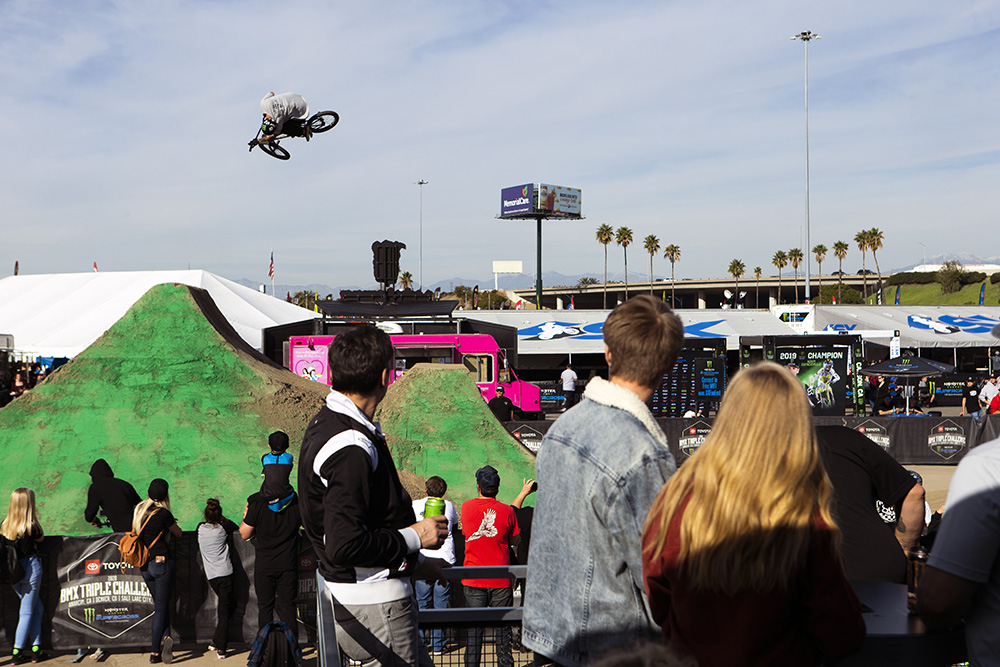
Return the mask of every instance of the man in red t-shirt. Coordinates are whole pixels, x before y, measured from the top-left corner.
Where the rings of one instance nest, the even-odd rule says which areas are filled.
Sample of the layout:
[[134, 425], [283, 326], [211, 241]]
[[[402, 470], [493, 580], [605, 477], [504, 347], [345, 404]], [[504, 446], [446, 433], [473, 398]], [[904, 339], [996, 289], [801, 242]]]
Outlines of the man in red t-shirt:
[[[519, 529], [512, 507], [496, 500], [501, 480], [496, 469], [488, 465], [477, 471], [476, 476], [479, 497], [462, 503], [461, 518], [465, 540], [465, 566], [497, 566], [510, 564], [510, 549], [519, 543]], [[505, 579], [462, 579], [468, 606], [473, 607], [509, 607], [513, 605], [512, 581]], [[483, 635], [482, 628], [473, 628], [469, 634], [469, 643], [465, 655], [465, 667], [479, 667]], [[511, 647], [511, 631], [508, 626], [499, 630], [497, 646], [497, 658], [499, 667], [511, 667], [513, 663]]]

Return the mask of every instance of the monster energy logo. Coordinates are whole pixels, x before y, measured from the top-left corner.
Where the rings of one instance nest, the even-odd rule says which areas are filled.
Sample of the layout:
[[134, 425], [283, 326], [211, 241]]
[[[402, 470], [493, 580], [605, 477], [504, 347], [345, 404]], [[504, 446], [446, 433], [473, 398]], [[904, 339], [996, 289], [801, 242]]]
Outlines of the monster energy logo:
[[92, 607], [88, 607], [84, 609], [85, 622], [89, 623], [93, 623], [96, 619], [96, 609]]

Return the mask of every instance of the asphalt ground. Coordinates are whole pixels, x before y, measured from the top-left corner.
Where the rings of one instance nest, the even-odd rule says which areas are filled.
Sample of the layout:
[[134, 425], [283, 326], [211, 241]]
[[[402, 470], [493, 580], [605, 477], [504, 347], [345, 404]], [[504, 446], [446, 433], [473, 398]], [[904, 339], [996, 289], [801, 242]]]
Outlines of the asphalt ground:
[[[249, 646], [230, 650], [227, 658], [220, 660], [214, 652], [207, 652], [207, 645], [192, 645], [180, 644], [174, 646], [172, 664], [182, 664], [186, 667], [212, 667], [245, 665], [249, 654]], [[100, 664], [106, 667], [149, 667], [149, 653], [133, 648], [119, 650], [111, 649], [100, 659], [94, 660], [87, 656], [79, 663], [77, 667], [95, 667]], [[77, 651], [68, 652], [46, 651], [49, 658], [38, 664], [55, 667], [66, 667], [72, 664]], [[303, 658], [302, 667], [318, 667], [318, 655], [313, 647], [303, 648]], [[0, 667], [5, 667], [11, 664], [11, 657], [7, 653], [0, 661]]]

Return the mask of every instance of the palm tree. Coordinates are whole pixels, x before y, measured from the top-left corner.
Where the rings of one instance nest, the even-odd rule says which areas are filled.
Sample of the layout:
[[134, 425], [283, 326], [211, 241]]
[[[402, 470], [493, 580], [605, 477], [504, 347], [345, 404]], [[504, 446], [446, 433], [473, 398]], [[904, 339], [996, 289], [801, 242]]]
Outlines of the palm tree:
[[785, 252], [779, 250], [772, 256], [772, 262], [778, 269], [779, 286], [777, 302], [780, 306], [781, 300], [781, 271], [788, 263], [788, 258]]
[[880, 296], [881, 296], [883, 283], [882, 277], [877, 259], [876, 251], [883, 247], [884, 236], [882, 231], [874, 227], [867, 232], [868, 238], [868, 246], [872, 253], [874, 262], [875, 262], [879, 281], [878, 286]]
[[596, 240], [604, 246], [605, 261], [604, 266], [604, 291], [603, 308], [607, 309], [607, 247], [614, 239], [614, 229], [609, 225], [603, 224], [598, 227], [596, 234]]
[[799, 304], [797, 288], [797, 268], [801, 265], [803, 258], [802, 250], [798, 248], [794, 248], [789, 251], [787, 257], [795, 272], [794, 285], [795, 299], [795, 303]]
[[623, 247], [624, 255], [625, 277], [625, 299], [627, 302], [628, 296], [627, 254], [627, 247], [633, 242], [633, 234], [632, 230], [623, 226], [617, 229], [615, 233], [615, 242], [619, 245]]
[[311, 310], [315, 308], [316, 303], [319, 299], [318, 292], [307, 290], [300, 290], [292, 295], [292, 302], [301, 307]]
[[732, 275], [735, 280], [735, 292], [734, 303], [736, 308], [738, 308], [740, 299], [739, 286], [739, 278], [745, 274], [745, 265], [740, 259], [733, 259], [728, 268], [728, 272]]
[[762, 275], [762, 269], [759, 265], [753, 269], [756, 280], [756, 289], [755, 304], [755, 308], [759, 308], [759, 281]]
[[834, 242], [833, 251], [839, 262], [838, 279], [838, 302], [842, 302], [842, 297], [841, 293], [842, 289], [842, 278], [843, 274], [842, 267], [842, 263], [846, 256], [849, 249], [849, 244], [842, 241]]
[[676, 305], [674, 291], [674, 269], [675, 263], [681, 258], [681, 249], [676, 244], [670, 244], [664, 248], [664, 257], [670, 261], [671, 267], [671, 308], [676, 308]]
[[864, 303], [867, 303], [867, 276], [865, 259], [868, 248], [868, 230], [862, 230], [855, 235], [854, 240], [863, 255], [863, 264], [862, 268], [863, 282], [863, 293]]
[[413, 281], [413, 277], [411, 273], [407, 271], [402, 273], [399, 278], [400, 281], [404, 290], [410, 289]]
[[644, 240], [643, 246], [650, 256], [650, 272], [649, 276], [650, 282], [650, 295], [653, 295], [652, 277], [653, 267], [653, 261], [654, 255], [660, 250], [660, 244], [658, 238], [654, 235], [648, 235]]
[[823, 304], [822, 295], [822, 263], [825, 259], [826, 254], [828, 250], [826, 246], [822, 244], [817, 244], [812, 250], [818, 265], [818, 272], [817, 277], [819, 284], [819, 303]]

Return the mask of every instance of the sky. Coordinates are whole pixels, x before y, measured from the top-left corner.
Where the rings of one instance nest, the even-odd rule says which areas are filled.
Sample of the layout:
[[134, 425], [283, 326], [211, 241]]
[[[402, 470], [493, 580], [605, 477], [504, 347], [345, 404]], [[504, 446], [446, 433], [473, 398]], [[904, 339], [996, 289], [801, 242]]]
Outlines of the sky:
[[[851, 243], [844, 269], [854, 272], [863, 261], [852, 239], [859, 230], [878, 227], [885, 236], [878, 258], [882, 271], [913, 265], [940, 253], [1000, 254], [1000, 27], [1000, 2], [975, 0], [890, 2], [789, 0], [609, 1], [435, 0], [325, 2], [236, 0], [90, 1], [0, 0], [0, 117], [8, 131], [0, 161], [0, 275], [66, 272], [183, 269], [204, 269], [225, 277], [265, 282], [272, 251], [277, 283], [373, 286], [371, 242], [386, 239], [404, 242], [401, 267], [425, 286], [457, 276], [491, 277], [493, 260], [522, 260], [526, 274], [535, 269], [535, 222], [498, 220], [501, 188], [533, 182], [581, 188], [584, 220], [543, 222], [543, 270], [603, 277], [605, 248], [594, 240], [598, 225], [629, 226], [635, 240], [628, 250], [630, 280], [647, 278], [650, 258], [641, 243], [648, 234], [681, 248], [676, 277], [723, 278], [733, 258], [775, 276], [774, 251], [805, 247], [805, 51], [808, 47], [810, 244]], [[302, 93], [313, 111], [335, 109], [342, 120], [329, 134], [282, 142], [293, 156], [283, 163], [247, 146], [260, 125], [260, 98], [271, 91]], [[610, 245], [607, 270], [622, 273], [623, 249]], [[789, 38], [805, 29], [822, 36], [807, 45]], [[654, 274], [671, 274], [661, 250], [654, 259]], [[837, 268], [831, 252], [823, 273]]]

